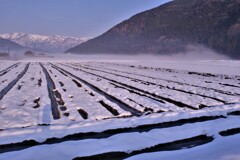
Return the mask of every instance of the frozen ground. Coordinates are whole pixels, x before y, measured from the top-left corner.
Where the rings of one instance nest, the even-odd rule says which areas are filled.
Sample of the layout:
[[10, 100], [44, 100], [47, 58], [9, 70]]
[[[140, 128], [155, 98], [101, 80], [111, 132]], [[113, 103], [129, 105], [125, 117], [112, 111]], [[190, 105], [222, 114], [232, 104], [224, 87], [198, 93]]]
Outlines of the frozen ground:
[[208, 60], [204, 59], [197, 61], [190, 58], [186, 59], [164, 57], [146, 56], [95, 56], [55, 55], [55, 58], [32, 58], [16, 61], [1, 61], [0, 70], [0, 159], [43, 159], [154, 159], [192, 159], [192, 157], [202, 159], [240, 159], [239, 153], [237, 149], [240, 145], [239, 139], [240, 127], [240, 62], [229, 60]]

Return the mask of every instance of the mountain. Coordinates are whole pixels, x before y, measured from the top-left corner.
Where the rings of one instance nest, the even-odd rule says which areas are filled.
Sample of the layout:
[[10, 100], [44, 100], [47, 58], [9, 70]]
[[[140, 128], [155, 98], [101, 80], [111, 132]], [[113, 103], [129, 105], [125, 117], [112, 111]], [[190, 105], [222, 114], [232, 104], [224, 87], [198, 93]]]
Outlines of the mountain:
[[12, 50], [16, 51], [17, 50], [24, 50], [28, 49], [16, 43], [9, 40], [3, 39], [4, 38], [0, 38], [0, 52], [8, 52], [8, 50], [12, 51]]
[[56, 36], [46, 36], [34, 34], [17, 33], [14, 33], [10, 34], [4, 34], [0, 35], [1, 38], [8, 39], [17, 43], [23, 46], [46, 52], [62, 52], [69, 48], [80, 44], [88, 40], [88, 38], [78, 38], [62, 36], [54, 35]]
[[150, 53], [165, 54], [181, 52], [186, 50], [189, 45], [199, 45], [208, 47], [218, 52], [234, 58], [240, 58], [240, 0], [175, 0], [162, 5], [156, 8], [140, 13], [121, 23], [115, 26], [102, 35], [70, 49], [65, 52], [78, 53]]

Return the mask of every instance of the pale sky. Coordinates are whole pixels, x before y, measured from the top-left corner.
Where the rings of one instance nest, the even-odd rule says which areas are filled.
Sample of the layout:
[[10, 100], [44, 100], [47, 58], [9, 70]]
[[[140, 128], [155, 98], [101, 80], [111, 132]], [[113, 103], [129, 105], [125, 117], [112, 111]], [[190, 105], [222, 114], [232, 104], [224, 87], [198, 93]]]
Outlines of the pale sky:
[[171, 0], [0, 0], [0, 18], [1, 22], [0, 27], [0, 34], [6, 33], [21, 32], [34, 34], [53, 35], [61, 35], [79, 37], [93, 37], [97, 36], [101, 34], [122, 21], [129, 18], [135, 14], [158, 6]]

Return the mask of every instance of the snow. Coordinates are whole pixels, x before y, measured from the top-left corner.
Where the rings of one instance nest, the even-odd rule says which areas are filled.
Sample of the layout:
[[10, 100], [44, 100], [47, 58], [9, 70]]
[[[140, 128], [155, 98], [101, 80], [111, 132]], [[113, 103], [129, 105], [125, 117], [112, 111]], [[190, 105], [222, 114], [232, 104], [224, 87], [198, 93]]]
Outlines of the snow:
[[0, 76], [0, 90], [4, 89], [7, 85], [15, 79], [20, 72], [24, 69], [25, 65], [26, 64], [21, 64], [16, 68], [12, 68], [8, 70], [10, 71], [5, 74], [6, 75]]
[[[57, 55], [57, 59], [42, 58], [19, 60], [20, 64], [16, 67], [10, 67], [6, 73], [0, 77], [0, 90], [2, 90], [22, 72], [28, 62], [31, 61], [28, 71], [0, 101], [0, 145], [22, 142], [28, 140], [34, 140], [41, 143], [51, 138], [62, 138], [77, 133], [87, 133], [92, 132], [99, 133], [109, 130], [124, 128], [135, 128], [139, 126], [159, 124], [166, 122], [175, 123], [179, 120], [201, 117], [223, 116], [216, 119], [190, 123], [185, 123], [180, 126], [158, 128], [158, 127], [142, 132], [133, 131], [120, 133], [114, 133], [107, 137], [72, 140], [65, 139], [60, 143], [34, 146], [22, 150], [0, 153], [0, 159], [36, 159], [71, 159], [77, 157], [88, 156], [115, 151], [130, 152], [143, 149], [157, 145], [202, 135], [212, 136], [214, 140], [206, 144], [192, 148], [173, 151], [164, 151], [153, 153], [145, 153], [127, 158], [131, 160], [138, 159], [147, 159], [151, 160], [158, 159], [197, 159], [239, 159], [240, 155], [238, 149], [240, 147], [239, 134], [226, 137], [219, 136], [219, 132], [234, 128], [240, 128], [240, 119], [238, 115], [233, 116], [228, 114], [240, 110], [240, 86], [239, 61], [225, 60], [176, 61], [154, 59], [139, 57], [135, 59], [131, 56], [124, 56], [118, 61], [119, 55], [114, 58], [97, 56]], [[46, 68], [56, 87], [54, 91], [58, 91], [61, 95], [67, 110], [60, 110], [60, 119], [53, 119], [46, 77], [39, 62]], [[114, 100], [107, 98], [106, 94], [110, 95], [140, 112], [142, 116], [134, 116], [119, 105]], [[0, 66], [0, 75], [10, 66], [19, 62], [1, 61]], [[102, 101], [118, 111], [119, 115], [115, 116], [98, 102]], [[172, 99], [194, 107], [189, 108], [158, 97], [158, 96]], [[88, 113], [88, 118], [84, 119], [78, 112], [80, 108]], [[40, 97], [40, 108], [33, 108], [35, 99]], [[82, 81], [86, 81], [100, 90], [94, 89]], [[81, 87], [77, 86], [73, 80], [81, 83]], [[38, 79], [42, 79], [41, 86], [38, 85]], [[56, 69], [52, 64], [60, 68], [62, 72]], [[145, 108], [153, 110], [145, 112]], [[64, 113], [69, 113], [69, 116], [64, 116]], [[198, 107], [205, 104], [205, 108]], [[72, 74], [67, 74], [65, 70]], [[198, 72], [193, 73], [188, 71]]]
[[176, 151], [168, 151], [162, 152], [148, 153], [142, 154], [125, 159], [128, 160], [141, 160], [139, 159], [156, 160], [162, 159], [169, 160], [176, 160], [176, 156], [178, 160], [193, 160], [191, 159], [199, 160], [203, 160], [201, 159], [208, 160], [239, 160], [240, 156], [239, 148], [240, 146], [239, 140], [240, 140], [240, 134], [228, 137], [221, 137], [217, 138], [211, 143], [189, 149], [180, 150]]
[[39, 51], [43, 51], [52, 53], [63, 52], [70, 48], [80, 44], [90, 39], [86, 37], [79, 38], [77, 37], [72, 37], [56, 35], [50, 36], [34, 34], [17, 33], [13, 33], [11, 34], [4, 34], [0, 35], [1, 38], [8, 39], [13, 41], [23, 46], [39, 50]]
[[[37, 83], [40, 78], [43, 80], [43, 85], [46, 84], [43, 77], [41, 73], [40, 75], [41, 69], [33, 64], [30, 66], [28, 71], [22, 78], [3, 98], [0, 102], [1, 109], [0, 123], [1, 129], [24, 127], [35, 125], [43, 123], [46, 123], [46, 117], [50, 117], [49, 107], [50, 103], [49, 99], [47, 99], [48, 95], [46, 86], [42, 86], [41, 90]], [[32, 102], [39, 97], [40, 97], [40, 103], [43, 107], [42, 109], [46, 110], [44, 114], [41, 110], [41, 108], [32, 108], [36, 105]], [[22, 64], [19, 72], [24, 68], [26, 64]], [[14, 80], [17, 76], [13, 76]], [[20, 90], [17, 86], [21, 86]], [[32, 81], [31, 78], [35, 78]]]
[[[231, 105], [213, 108], [209, 109], [205, 109], [198, 111], [194, 111], [187, 113], [181, 112], [179, 113], [173, 112], [157, 114], [157, 113], [144, 116], [140, 117], [136, 117], [120, 119], [108, 119], [103, 121], [87, 120], [83, 121], [79, 121], [68, 123], [64, 122], [60, 123], [61, 121], [57, 123], [56, 121], [54, 125], [46, 126], [34, 126], [20, 129], [18, 128], [7, 129], [0, 132], [0, 144], [7, 144], [12, 143], [21, 142], [25, 140], [35, 140], [39, 142], [43, 142], [48, 138], [56, 137], [57, 138], [61, 138], [67, 135], [70, 135], [74, 133], [101, 132], [111, 129], [124, 128], [129, 128], [144, 125], [151, 124], [155, 124], [172, 121], [176, 121], [182, 119], [187, 119], [195, 117], [212, 116], [218, 116], [222, 115], [225, 116], [229, 113], [240, 109], [240, 104], [234, 104], [236, 105]], [[18, 135], [16, 138], [16, 134]]]
[[30, 34], [32, 35], [26, 35], [32, 38], [34, 40], [38, 40], [43, 41], [47, 39], [49, 37], [47, 36], [38, 35], [34, 34]]
[[197, 60], [189, 61], [163, 61], [159, 60], [159, 61], [142, 62], [142, 61], [137, 62], [137, 64], [140, 64], [144, 66], [159, 67], [165, 68], [185, 70], [199, 72], [212, 73], [219, 74], [236, 75], [240, 75], [240, 63], [239, 61], [231, 60], [207, 60], [195, 61]]
[[[34, 156], [36, 160], [49, 159], [60, 159], [58, 160], [72, 159], [78, 156], [87, 156], [110, 152], [121, 152], [121, 151], [129, 153], [133, 151], [138, 150], [165, 143], [193, 137], [200, 135], [204, 135], [213, 136], [219, 139], [218, 132], [224, 130], [231, 127], [240, 127], [240, 119], [237, 117], [230, 117], [227, 119], [221, 119], [207, 122], [203, 122], [195, 124], [189, 124], [181, 126], [162, 129], [154, 129], [148, 132], [137, 133], [139, 132], [117, 134], [108, 138], [98, 139], [89, 139], [78, 141], [70, 141], [59, 143], [61, 144], [42, 145], [19, 151], [9, 153], [5, 153], [0, 155], [0, 159], [4, 160], [7, 159], [23, 159], [30, 159]], [[236, 145], [239, 146], [239, 143]]]
[[16, 63], [15, 62], [9, 61], [0, 61], [1, 62], [0, 65], [0, 73], [1, 73], [12, 65]]
[[17, 39], [23, 36], [25, 34], [23, 33], [12, 33], [10, 34], [4, 34], [0, 35], [1, 38], [8, 39]]
[[[230, 92], [230, 93], [234, 91], [235, 92], [239, 93], [239, 89], [237, 88], [227, 87], [219, 84], [222, 83], [237, 84], [238, 82], [239, 81], [226, 79], [223, 75], [217, 75], [220, 76], [216, 78], [210, 77], [203, 77], [196, 75], [189, 75], [187, 71], [175, 71], [168, 72], [163, 70], [161, 74], [158, 69], [157, 72], [155, 68], [144, 69], [143, 67], [136, 68], [132, 68], [127, 65], [106, 64], [98, 63], [86, 63], [84, 66], [90, 67], [96, 69], [101, 68], [102, 71], [111, 73], [116, 74], [120, 74], [123, 76], [130, 76], [130, 74], [132, 78], [135, 78], [143, 80], [147, 82], [158, 84], [161, 86], [165, 86], [169, 88], [173, 88], [188, 91], [188, 92], [199, 93], [207, 96], [219, 98], [228, 101], [239, 101], [239, 97], [233, 97], [230, 95], [225, 95], [221, 93], [213, 91], [214, 90], [206, 90], [206, 88], [213, 88], [217, 89], [222, 88], [226, 91]], [[182, 82], [182, 85], [179, 85], [178, 82]], [[202, 88], [197, 87], [195, 86], [202, 86]], [[215, 82], [213, 86], [213, 81], [215, 81]], [[189, 84], [193, 86], [189, 87]], [[121, 70], [121, 72], [119, 71], [117, 70]], [[118, 78], [118, 76], [114, 77]]]
[[[48, 66], [45, 67], [50, 68], [51, 68], [51, 70], [56, 77], [54, 75], [53, 78], [55, 82], [61, 82], [64, 79], [69, 79], [70, 83], [66, 83], [63, 81], [65, 86], [61, 87], [58, 83], [56, 83], [57, 87], [57, 89], [61, 94], [66, 105], [70, 112], [70, 116], [74, 115], [76, 115], [71, 118], [75, 120], [79, 119], [80, 118], [78, 112], [77, 114], [77, 109], [82, 109], [86, 111], [88, 113], [92, 113], [88, 115], [90, 119], [102, 119], [106, 118], [113, 117], [110, 112], [109, 112], [97, 102], [104, 99], [105, 103], [107, 100], [103, 98], [104, 97], [98, 94], [99, 93], [94, 93], [94, 97], [88, 94], [87, 95], [85, 90], [91, 90], [86, 86], [85, 85], [81, 88], [77, 88], [75, 83], [73, 82], [71, 77], [67, 77], [63, 76], [60, 72], [55, 69]], [[124, 111], [116, 105], [117, 110], [121, 112], [120, 116], [128, 115], [130, 114]], [[67, 89], [67, 92], [64, 92], [63, 89]]]
[[[145, 84], [141, 84], [138, 82], [132, 81], [132, 78], [127, 78], [119, 77], [118, 75], [106, 74], [105, 72], [97, 71], [91, 69], [81, 68], [83, 67], [79, 68], [84, 71], [90, 71], [95, 74], [120, 82], [124, 79], [124, 82], [129, 85], [136, 87], [145, 91], [148, 92], [152, 93], [169, 98], [174, 97], [175, 100], [181, 101], [191, 106], [198, 108], [198, 105], [201, 104], [212, 106], [221, 104], [222, 103], [216, 101], [216, 100], [209, 98], [202, 98], [201, 96], [188, 94], [189, 93], [184, 93], [177, 90], [172, 90], [168, 88], [155, 87], [157, 86], [151, 84], [146, 87], [146, 85]], [[195, 78], [195, 79], [192, 78], [193, 76], [184, 75], [180, 73], [175, 74], [179, 77], [185, 77], [187, 76], [188, 81], [195, 82], [199, 83], [199, 79]], [[157, 72], [152, 74], [159, 77], [164, 77], [168, 76], [166, 74], [172, 75], [175, 73]], [[70, 71], [76, 74], [81, 75], [82, 78], [89, 77], [89, 75], [85, 75], [80, 72], [82, 71], [76, 71], [72, 70]], [[169, 86], [168, 82], [162, 82], [154, 81], [161, 86]], [[95, 85], [107, 86], [104, 88], [110, 88], [110, 87], [103, 84], [104, 80], [102, 80]], [[239, 96], [228, 100], [230, 102], [232, 102], [239, 101]], [[232, 91], [236, 90], [237, 93], [239, 93], [239, 89], [233, 89], [230, 87], [221, 86], [227, 88], [224, 90], [228, 90], [228, 88]], [[188, 90], [192, 88], [192, 86], [186, 86], [182, 89], [184, 90]], [[114, 91], [117, 89], [113, 89], [113, 91], [108, 90], [107, 92], [117, 93], [121, 93], [121, 92]], [[116, 71], [110, 71], [110, 73], [116, 74]], [[125, 70], [132, 70], [126, 67], [125, 66]], [[64, 66], [62, 67], [66, 69], [70, 69]], [[137, 73], [135, 70], [131, 72], [133, 73]], [[177, 87], [171, 87], [174, 88], [178, 88], [179, 84], [178, 83]], [[142, 77], [138, 76], [139, 79], [143, 79]], [[211, 78], [207, 78], [212, 81], [213, 79]], [[151, 82], [153, 81], [147, 80], [147, 82]], [[209, 96], [215, 97], [217, 96], [207, 95]], [[86, 78], [88, 79], [92, 80], [92, 78]], [[138, 71], [138, 72], [142, 72], [142, 70]], [[96, 76], [90, 76], [94, 78]], [[212, 88], [215, 85], [211, 85]], [[127, 95], [122, 93], [121, 95]], [[207, 94], [203, 93], [201, 94], [205, 95]], [[198, 92], [197, 90], [193, 92]], [[224, 83], [224, 80], [221, 81]], [[222, 98], [224, 101], [225, 96], [224, 98]], [[121, 73], [121, 75], [125, 75], [123, 74]], [[202, 79], [200, 82], [202, 83]], [[216, 97], [220, 96], [222, 95], [219, 95]], [[119, 68], [122, 66], [118, 67]], [[145, 71], [148, 72], [150, 71]], [[146, 75], [148, 74], [143, 74]]]

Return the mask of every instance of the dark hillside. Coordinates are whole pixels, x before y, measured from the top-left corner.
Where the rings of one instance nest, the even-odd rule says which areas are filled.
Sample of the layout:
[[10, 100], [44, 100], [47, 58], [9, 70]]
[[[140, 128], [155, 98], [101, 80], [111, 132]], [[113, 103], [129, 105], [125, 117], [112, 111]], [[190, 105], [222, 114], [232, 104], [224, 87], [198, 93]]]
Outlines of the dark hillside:
[[184, 51], [189, 44], [194, 45], [200, 44], [213, 49], [221, 53], [231, 57], [240, 59], [240, 0], [176, 0], [148, 11], [138, 14], [127, 20], [117, 25], [102, 35], [94, 39], [87, 41], [87, 42], [68, 50], [65, 52], [80, 53], [126, 53], [130, 54], [135, 53], [148, 53], [169, 54]]

